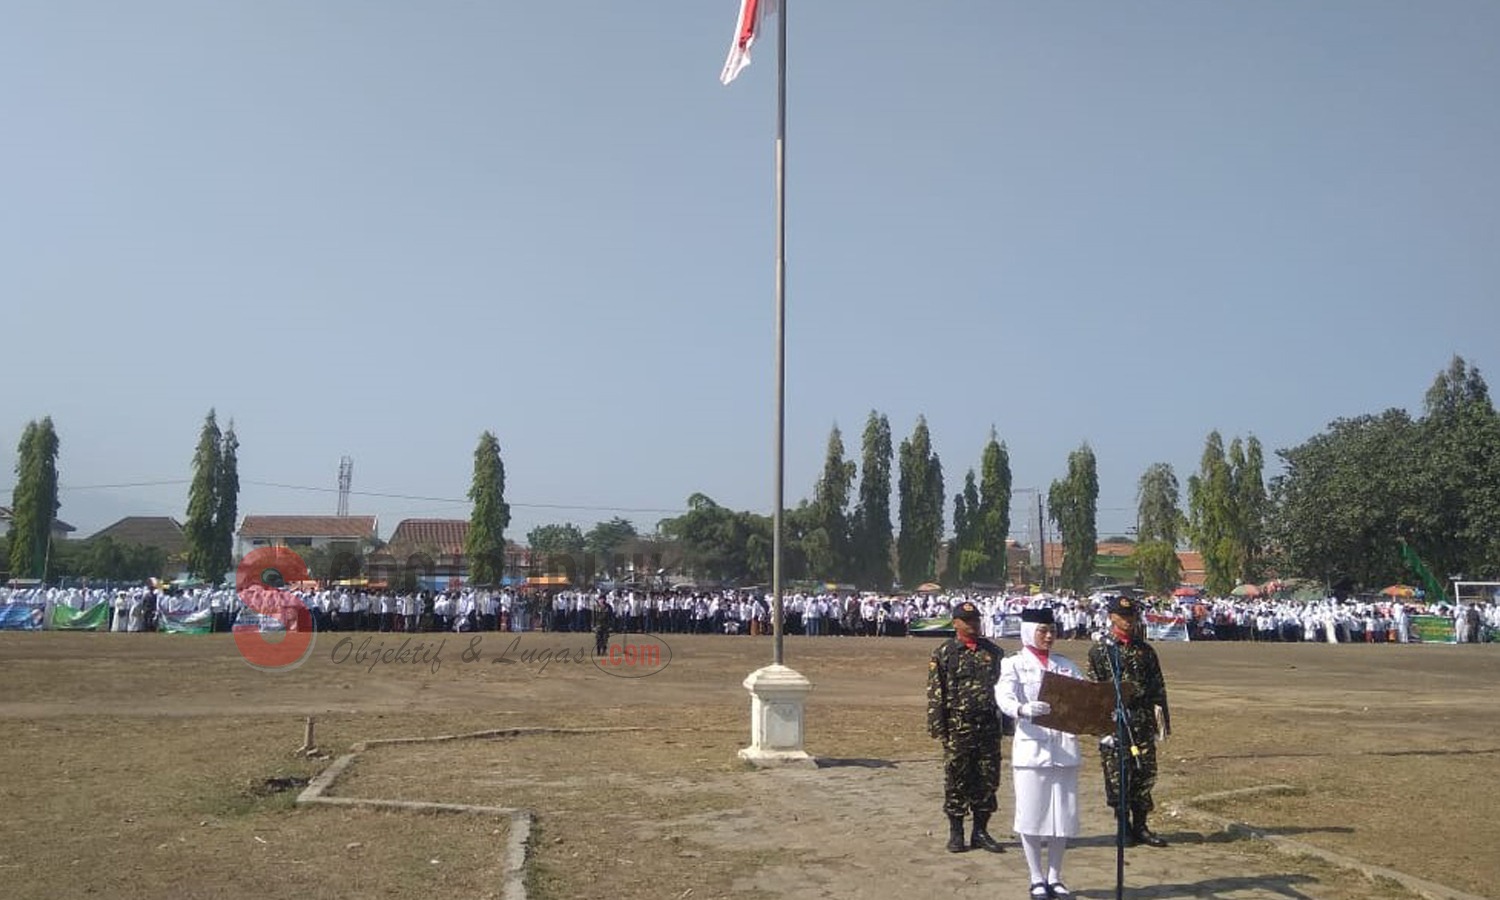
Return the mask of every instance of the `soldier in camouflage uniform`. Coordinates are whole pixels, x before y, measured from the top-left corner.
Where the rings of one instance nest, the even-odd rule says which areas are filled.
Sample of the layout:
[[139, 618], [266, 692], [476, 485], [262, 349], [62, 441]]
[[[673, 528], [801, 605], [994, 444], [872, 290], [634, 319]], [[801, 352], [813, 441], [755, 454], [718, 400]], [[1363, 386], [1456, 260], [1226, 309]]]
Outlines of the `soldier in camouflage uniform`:
[[[973, 847], [1003, 853], [1003, 847], [987, 833], [987, 824], [997, 805], [996, 794], [1000, 774], [1002, 721], [995, 694], [1004, 651], [979, 634], [981, 610], [971, 602], [960, 602], [953, 611], [955, 635], [933, 650], [929, 666], [927, 687], [929, 735], [942, 741], [944, 752], [945, 790], [944, 811], [949, 821], [948, 852], [962, 852]], [[964, 837], [964, 817], [973, 812], [973, 830], [968, 843]]]
[[[1166, 842], [1148, 828], [1147, 817], [1154, 807], [1152, 793], [1157, 777], [1156, 745], [1158, 724], [1156, 709], [1161, 709], [1163, 739], [1170, 733], [1170, 721], [1165, 682], [1157, 655], [1145, 638], [1137, 602], [1125, 596], [1109, 600], [1110, 633], [1092, 645], [1087, 658], [1086, 674], [1093, 681], [1113, 681], [1112, 653], [1118, 652], [1122, 682], [1135, 686], [1134, 696], [1125, 703], [1130, 744], [1125, 753], [1136, 762], [1127, 770], [1127, 803], [1129, 832], [1133, 845], [1144, 844], [1153, 847], [1166, 847]], [[1101, 740], [1100, 747], [1108, 805], [1118, 809], [1120, 790], [1119, 760], [1114, 736]]]

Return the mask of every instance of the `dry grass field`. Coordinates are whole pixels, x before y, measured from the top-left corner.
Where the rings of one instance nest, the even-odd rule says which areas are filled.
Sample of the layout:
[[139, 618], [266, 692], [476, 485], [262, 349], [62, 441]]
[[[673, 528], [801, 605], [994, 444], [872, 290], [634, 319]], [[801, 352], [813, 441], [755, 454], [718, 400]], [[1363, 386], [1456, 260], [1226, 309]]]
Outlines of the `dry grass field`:
[[[0, 785], [0, 895], [19, 898], [499, 897], [507, 822], [487, 817], [293, 806], [299, 787], [329, 761], [296, 757], [305, 715], [317, 717], [317, 744], [336, 754], [363, 740], [542, 725], [569, 731], [498, 739], [373, 747], [333, 786], [332, 795], [528, 807], [538, 815], [528, 884], [534, 897], [901, 896], [903, 878], [947, 879], [944, 894], [985, 897], [986, 864], [1013, 876], [1021, 856], [943, 858], [940, 769], [924, 728], [923, 680], [930, 639], [787, 639], [787, 662], [815, 682], [807, 720], [808, 750], [831, 763], [811, 773], [755, 773], [736, 760], [749, 732], [744, 676], [770, 659], [769, 638], [668, 636], [672, 663], [647, 679], [616, 678], [587, 663], [518, 661], [510, 635], [448, 636], [437, 665], [336, 662], [341, 635], [321, 634], [305, 665], [269, 673], [247, 666], [227, 636], [0, 633], [0, 723], [6, 763]], [[1493, 646], [1158, 645], [1169, 680], [1175, 735], [1161, 750], [1160, 827], [1175, 845], [1148, 860], [1184, 867], [1178, 883], [1151, 896], [1223, 896], [1269, 884], [1269, 897], [1405, 897], [1402, 889], [1220, 834], [1178, 809], [1203, 794], [1279, 782], [1293, 790], [1218, 802], [1214, 813], [1481, 896], [1498, 896], [1500, 825], [1489, 804], [1500, 750], [1500, 649]], [[529, 634], [520, 647], [577, 653], [592, 641], [581, 635]], [[1107, 863], [1109, 835], [1099, 832], [1073, 852]], [[1085, 768], [1084, 791], [1099, 794], [1098, 772]], [[401, 636], [361, 635], [355, 639], [396, 646]], [[1084, 644], [1063, 644], [1059, 651], [1081, 658]], [[1079, 897], [1113, 896], [1097, 883]], [[998, 821], [1009, 819], [1006, 781]]]

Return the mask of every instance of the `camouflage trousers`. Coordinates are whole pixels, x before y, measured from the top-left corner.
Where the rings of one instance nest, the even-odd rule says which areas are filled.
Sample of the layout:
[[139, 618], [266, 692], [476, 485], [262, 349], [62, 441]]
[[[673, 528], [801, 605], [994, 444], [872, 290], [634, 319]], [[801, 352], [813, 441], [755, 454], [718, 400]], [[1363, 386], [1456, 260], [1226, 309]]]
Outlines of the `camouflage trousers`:
[[[1157, 777], [1157, 759], [1155, 740], [1137, 744], [1140, 753], [1132, 758], [1128, 747], [1126, 751], [1127, 808], [1141, 814], [1149, 813], [1154, 807], [1152, 793]], [[1119, 760], [1116, 747], [1100, 745], [1100, 749], [1106, 790], [1107, 803], [1111, 807], [1118, 807], [1120, 791]]]
[[993, 813], [997, 807], [996, 792], [999, 784], [1001, 763], [1000, 740], [998, 735], [990, 739], [975, 739], [944, 745], [944, 772], [945, 776], [944, 813], [950, 816], [964, 816], [969, 813]]

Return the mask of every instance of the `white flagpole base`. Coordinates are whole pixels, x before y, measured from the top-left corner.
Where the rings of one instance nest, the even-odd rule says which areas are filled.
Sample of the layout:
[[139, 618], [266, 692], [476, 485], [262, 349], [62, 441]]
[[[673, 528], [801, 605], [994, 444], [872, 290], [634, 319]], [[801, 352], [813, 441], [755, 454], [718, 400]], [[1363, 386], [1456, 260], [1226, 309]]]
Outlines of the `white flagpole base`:
[[751, 692], [751, 746], [738, 751], [740, 758], [758, 767], [816, 767], [816, 760], [803, 749], [805, 699], [813, 685], [802, 675], [783, 665], [771, 665], [751, 673], [742, 683]]

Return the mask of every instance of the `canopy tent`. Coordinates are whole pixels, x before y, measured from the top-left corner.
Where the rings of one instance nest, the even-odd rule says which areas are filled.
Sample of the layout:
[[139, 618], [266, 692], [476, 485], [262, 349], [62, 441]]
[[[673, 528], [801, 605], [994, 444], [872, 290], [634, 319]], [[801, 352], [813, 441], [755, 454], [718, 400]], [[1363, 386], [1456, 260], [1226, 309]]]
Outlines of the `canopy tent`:
[[546, 574], [527, 577], [522, 586], [529, 588], [566, 588], [571, 586], [571, 582], [568, 576], [564, 574]]

